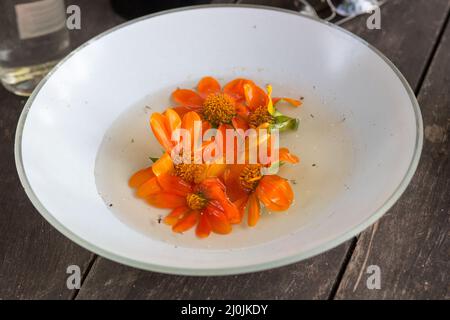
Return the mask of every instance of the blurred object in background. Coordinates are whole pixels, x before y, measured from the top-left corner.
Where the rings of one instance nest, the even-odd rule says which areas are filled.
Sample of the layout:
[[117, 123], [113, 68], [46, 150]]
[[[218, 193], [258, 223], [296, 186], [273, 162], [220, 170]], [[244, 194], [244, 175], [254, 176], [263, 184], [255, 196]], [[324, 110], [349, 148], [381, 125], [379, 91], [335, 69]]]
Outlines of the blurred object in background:
[[42, 79], [54, 66], [58, 61], [68, 53], [70, 44], [68, 31], [66, 27], [66, 8], [63, 0], [0, 0], [0, 75], [1, 81], [5, 88], [19, 95], [28, 96]]
[[336, 13], [340, 15], [345, 17], [358, 15], [362, 13], [367, 13], [373, 10], [377, 7], [381, 6], [384, 1], [374, 0], [343, 0], [336, 8]]
[[381, 7], [387, 0], [292, 0], [295, 2], [302, 4], [307, 4], [311, 7], [309, 9], [306, 5], [304, 11], [315, 11], [316, 15], [317, 16], [322, 19], [339, 25], [360, 15], [372, 13], [377, 7]]
[[372, 13], [375, 9], [381, 7], [387, 0], [344, 0], [336, 1], [326, 0], [328, 3], [332, 11], [331, 15], [325, 19], [339, 25], [345, 22], [350, 20], [359, 15]]
[[150, 0], [111, 0], [112, 8], [113, 6], [114, 11], [124, 18], [127, 19], [131, 19], [146, 15], [152, 13], [179, 7], [193, 5], [208, 4], [212, 1], [204, 0], [160, 0], [156, 1]]
[[[28, 96], [47, 73], [54, 67], [56, 63], [70, 51], [69, 33], [66, 27], [66, 8], [64, 0], [0, 0], [0, 78], [3, 85], [9, 90], [19, 95]], [[386, 2], [382, 0], [280, 0], [276, 1], [262, 0], [231, 1], [219, 0], [110, 0], [113, 10], [125, 19], [131, 19], [164, 10], [186, 6], [213, 3], [241, 3], [278, 6], [321, 18], [335, 23], [340, 24], [360, 14], [369, 12], [376, 6]]]
[[278, 7], [295, 11], [331, 22], [338, 25], [350, 20], [359, 15], [370, 13], [377, 7], [379, 7], [387, 1], [385, 0], [238, 0], [234, 1], [216, 0], [211, 0], [212, 3], [220, 3], [224, 2], [248, 5], [258, 5]]
[[[238, 4], [249, 5], [259, 5], [266, 6], [277, 7], [303, 13], [304, 14], [318, 18], [317, 12], [318, 8], [322, 3], [323, 0], [308, 0], [310, 1], [304, 0], [247, 0], [241, 1], [243, 0], [238, 0], [234, 3]], [[211, 2], [219, 4], [223, 1], [218, 0], [216, 1]], [[326, 4], [325, 2], [325, 7], [327, 7]]]

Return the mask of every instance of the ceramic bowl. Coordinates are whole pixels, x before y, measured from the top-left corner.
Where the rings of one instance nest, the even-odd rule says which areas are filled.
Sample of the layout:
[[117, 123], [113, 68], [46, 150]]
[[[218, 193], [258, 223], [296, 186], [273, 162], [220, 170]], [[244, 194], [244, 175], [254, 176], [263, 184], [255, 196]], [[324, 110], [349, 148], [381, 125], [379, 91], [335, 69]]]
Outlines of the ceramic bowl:
[[[395, 66], [378, 51], [354, 35], [336, 26], [289, 11], [262, 7], [207, 6], [187, 8], [155, 14], [126, 23], [99, 35], [70, 54], [42, 81], [27, 103], [19, 122], [16, 139], [16, 159], [19, 175], [27, 194], [37, 209], [55, 228], [80, 245], [107, 258], [135, 267], [167, 273], [201, 275], [233, 274], [268, 269], [305, 259], [334, 247], [356, 235], [380, 218], [398, 199], [407, 186], [417, 166], [422, 146], [422, 121], [418, 104], [410, 87]], [[176, 235], [160, 221], [167, 211], [153, 208], [134, 196], [126, 182], [133, 172], [151, 164], [149, 156], [159, 155], [161, 151], [148, 126], [150, 113], [170, 106], [169, 94], [175, 87], [192, 87], [205, 75], [215, 76], [223, 84], [236, 77], [251, 78], [260, 85], [271, 83], [277, 96], [303, 97], [303, 106], [299, 108], [284, 106], [282, 111], [300, 119], [298, 132], [282, 136], [281, 141], [302, 158], [299, 165], [282, 167], [279, 174], [291, 180], [295, 193], [295, 203], [286, 213], [265, 214], [254, 229], [239, 224], [228, 236], [213, 235], [203, 240], [197, 239], [192, 231]]]

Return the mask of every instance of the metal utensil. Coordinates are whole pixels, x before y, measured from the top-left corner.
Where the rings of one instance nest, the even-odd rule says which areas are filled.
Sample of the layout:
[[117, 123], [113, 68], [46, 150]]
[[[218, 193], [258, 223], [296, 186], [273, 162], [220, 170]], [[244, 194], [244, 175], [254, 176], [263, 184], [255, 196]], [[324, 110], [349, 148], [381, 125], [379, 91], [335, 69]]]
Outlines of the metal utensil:
[[387, 0], [343, 0], [339, 5], [335, 6], [331, 0], [326, 0], [329, 6], [333, 13], [327, 18], [325, 20], [329, 21], [336, 18], [336, 16], [343, 17], [333, 22], [339, 26], [340, 25], [360, 15], [370, 13], [377, 8], [384, 4]]
[[319, 17], [316, 10], [315, 10], [313, 6], [312, 6], [305, 0], [296, 0], [294, 3], [295, 5], [298, 9], [298, 11], [304, 14], [317, 18]]
[[[339, 25], [354, 18], [354, 17], [372, 12], [375, 8], [379, 7], [384, 4], [387, 0], [343, 0], [337, 5], [334, 4], [332, 0], [322, 0], [323, 3], [326, 3], [331, 11], [331, 14], [327, 17], [321, 19], [332, 22], [335, 24]], [[312, 0], [295, 0], [295, 5], [300, 12], [316, 17], [320, 17], [316, 9], [310, 2]], [[320, 8], [323, 9], [323, 6]]]
[[336, 13], [341, 16], [347, 17], [352, 16], [356, 16], [361, 14], [368, 13], [381, 6], [384, 1], [376, 0], [345, 0], [335, 7]]

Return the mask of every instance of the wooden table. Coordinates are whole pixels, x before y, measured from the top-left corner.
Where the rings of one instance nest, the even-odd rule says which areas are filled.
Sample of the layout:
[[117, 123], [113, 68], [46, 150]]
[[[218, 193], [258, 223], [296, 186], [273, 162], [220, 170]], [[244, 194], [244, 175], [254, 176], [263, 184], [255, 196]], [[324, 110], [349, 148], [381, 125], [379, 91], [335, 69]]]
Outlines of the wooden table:
[[[344, 24], [345, 28], [358, 35], [379, 49], [395, 63], [408, 80], [418, 97], [424, 119], [425, 139], [422, 157], [416, 174], [407, 190], [397, 203], [382, 219], [359, 235], [336, 248], [308, 260], [277, 269], [244, 275], [221, 277], [197, 277], [175, 276], [143, 271], [115, 263], [87, 251], [69, 240], [49, 225], [33, 207], [25, 194], [17, 176], [13, 154], [14, 136], [18, 119], [26, 99], [14, 95], [0, 88], [0, 289], [0, 299], [161, 299], [165, 298], [224, 299], [423, 299], [449, 299], [450, 245], [449, 237], [450, 199], [450, 27], [449, 22], [450, 0], [390, 0], [381, 10], [381, 30], [366, 29], [366, 17], [359, 17]], [[78, 4], [82, 13], [82, 29], [70, 32], [74, 48], [99, 33], [124, 21], [113, 13], [107, 0], [87, 1], [65, 1]], [[66, 267], [74, 264], [80, 266], [82, 271], [82, 285], [80, 290], [69, 290], [66, 285]], [[371, 290], [366, 287], [368, 265], [378, 265], [381, 270], [381, 290]], [[275, 5], [292, 8], [292, 1], [239, 1]]]

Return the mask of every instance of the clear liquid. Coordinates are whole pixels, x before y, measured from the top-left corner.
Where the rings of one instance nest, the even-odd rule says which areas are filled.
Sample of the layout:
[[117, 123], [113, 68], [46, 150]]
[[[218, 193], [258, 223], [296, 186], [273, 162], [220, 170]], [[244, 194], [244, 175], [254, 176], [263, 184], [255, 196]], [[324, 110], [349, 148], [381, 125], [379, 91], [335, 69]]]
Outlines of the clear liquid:
[[10, 91], [18, 95], [25, 96], [29, 96], [34, 89], [43, 78], [59, 61], [52, 61], [41, 64], [11, 68], [0, 68], [1, 81], [4, 87]]
[[[177, 246], [211, 249], [236, 249], [261, 244], [298, 231], [310, 224], [320, 215], [329, 215], [328, 206], [341, 194], [347, 191], [353, 163], [352, 142], [347, 131], [346, 123], [341, 116], [334, 114], [320, 98], [315, 96], [306, 96], [302, 107], [296, 108], [286, 105], [279, 108], [283, 113], [300, 118], [300, 126], [298, 132], [284, 133], [280, 136], [280, 145], [286, 146], [302, 159], [299, 165], [285, 165], [280, 168], [279, 175], [289, 179], [295, 194], [295, 201], [288, 211], [280, 213], [264, 212], [257, 226], [253, 228], [248, 227], [245, 222], [233, 228], [233, 232], [228, 236], [212, 235], [205, 239], [200, 240], [196, 238], [193, 230], [180, 234], [173, 233], [170, 227], [159, 221], [168, 213], [170, 209], [159, 209], [151, 207], [143, 200], [136, 198], [127, 184], [128, 179], [136, 170], [152, 165], [149, 156], [158, 157], [162, 152], [149, 127], [149, 118], [152, 112], [170, 105], [169, 98], [172, 88], [154, 94], [126, 110], [111, 126], [106, 133], [97, 155], [95, 170], [97, 188], [106, 205], [116, 217], [135, 230], [155, 239]], [[298, 97], [298, 90], [289, 90], [285, 88], [274, 86], [276, 95]], [[180, 85], [179, 87], [189, 88], [193, 85]]]
[[[17, 15], [15, 11], [15, 6], [19, 5], [36, 3], [39, 1], [33, 1], [16, 0], [12, 1], [0, 1], [0, 78], [3, 85], [9, 90], [19, 95], [29, 96], [40, 81], [55, 65], [60, 59], [67, 55], [70, 50], [70, 44], [68, 31], [64, 24], [59, 30], [50, 30], [49, 33], [29, 38], [21, 39], [18, 29]], [[60, 11], [61, 19], [65, 19], [65, 11]]]

